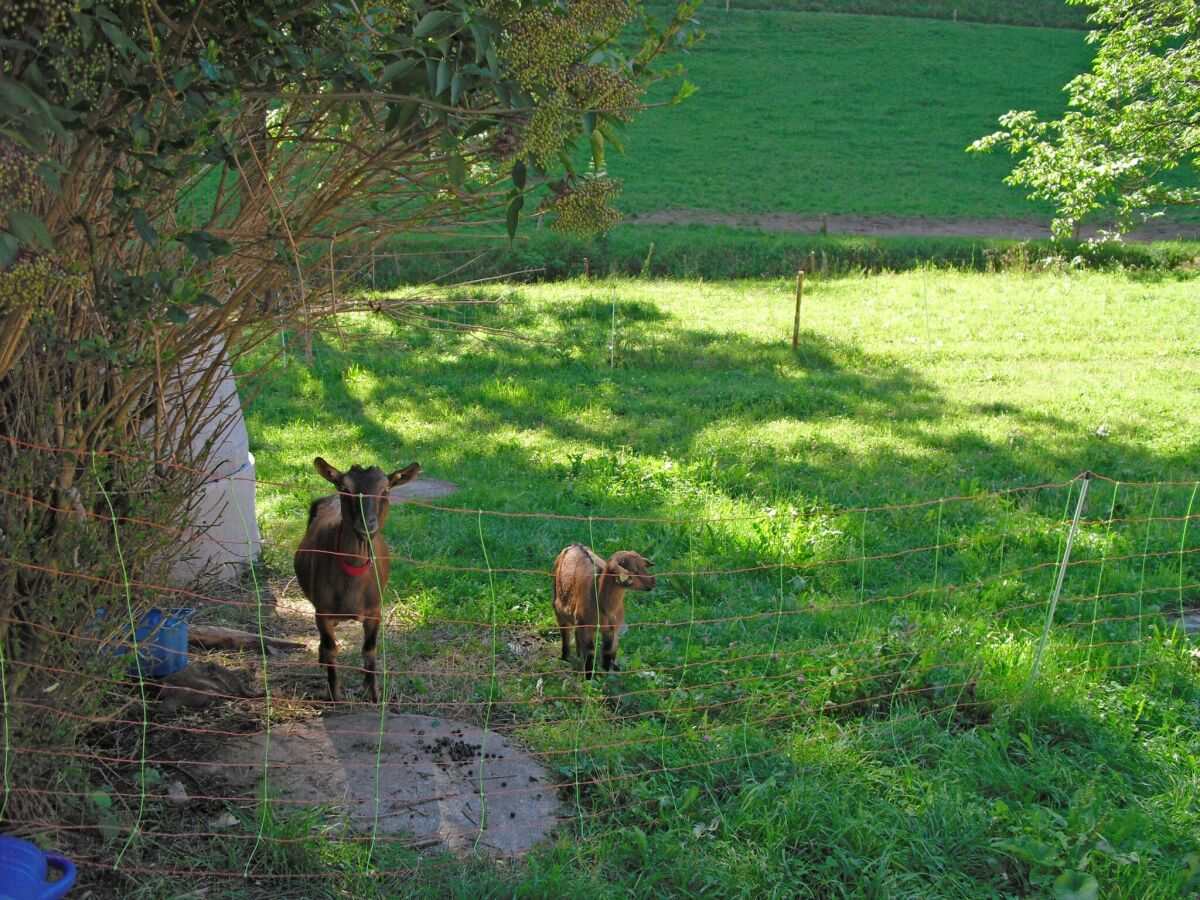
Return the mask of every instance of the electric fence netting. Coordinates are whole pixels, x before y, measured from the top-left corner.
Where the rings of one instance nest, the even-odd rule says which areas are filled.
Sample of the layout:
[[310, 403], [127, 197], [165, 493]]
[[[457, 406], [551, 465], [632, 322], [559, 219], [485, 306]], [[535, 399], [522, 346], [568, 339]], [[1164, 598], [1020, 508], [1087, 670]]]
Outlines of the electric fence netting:
[[[876, 748], [913, 736], [964, 732], [1042, 704], [1149, 684], [1161, 691], [1195, 676], [1196, 655], [1187, 628], [1200, 601], [1197, 483], [1132, 483], [1086, 472], [1068, 481], [902, 503], [858, 508], [789, 507], [709, 519], [578, 516], [518, 509], [484, 510], [410, 500], [393, 510], [387, 531], [393, 569], [385, 591], [379, 661], [380, 704], [362, 699], [357, 626], [341, 633], [344, 701], [329, 701], [310, 607], [283, 566], [251, 566], [239, 580], [186, 586], [148, 583], [119, 554], [108, 567], [49, 566], [33, 547], [8, 541], [3, 564], [33, 576], [44, 571], [104, 588], [114, 599], [106, 614], [86, 622], [40, 621], [12, 600], [2, 607], [8, 639], [0, 645], [4, 827], [13, 834], [56, 836], [91, 877], [180, 877], [284, 884], [352, 875], [420, 880], [468, 855], [516, 856], [538, 841], [568, 840], [585, 860], [617, 832], [645, 833], [662, 814], [694, 818], [697, 839], [722, 825], [699, 814], [703, 793], [753, 789], [803, 775], [816, 746], [836, 738]], [[577, 540], [605, 555], [632, 548], [655, 560], [655, 589], [626, 595], [626, 625], [616, 650], [620, 670], [583, 677], [580, 659], [562, 660], [551, 605], [551, 565], [558, 551]], [[233, 675], [181, 691], [151, 676], [150, 661], [164, 631], [138, 629], [148, 609], [189, 610], [191, 625], [229, 626], [262, 637], [241, 650], [191, 648], [187, 669], [209, 666]], [[213, 540], [138, 517], [116, 497], [104, 507], [73, 512], [121, 535], [155, 528], [171, 541]], [[300, 504], [321, 492], [314, 483], [257, 483]], [[55, 687], [67, 677], [91, 683], [91, 703], [63, 702]], [[56, 743], [54, 722], [86, 720], [82, 740]], [[72, 667], [46, 665], [37, 649], [52, 643], [73, 653]], [[30, 446], [24, 451], [52, 461], [61, 449]], [[297, 642], [297, 650], [282, 652], [264, 638]], [[336, 843], [342, 851], [335, 866], [322, 848]], [[5, 489], [6, 502], [36, 502]]]

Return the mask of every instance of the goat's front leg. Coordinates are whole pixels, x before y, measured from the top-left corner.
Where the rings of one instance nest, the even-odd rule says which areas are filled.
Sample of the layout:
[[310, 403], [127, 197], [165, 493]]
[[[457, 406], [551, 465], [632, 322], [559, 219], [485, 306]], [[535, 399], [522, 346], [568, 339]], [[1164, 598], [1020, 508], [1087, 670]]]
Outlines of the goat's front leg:
[[364, 687], [369, 700], [374, 703], [378, 702], [379, 698], [376, 682], [377, 646], [381, 623], [380, 614], [378, 610], [373, 616], [369, 615], [363, 619], [364, 638], [362, 652], [364, 671]]
[[338, 703], [341, 699], [336, 659], [337, 655], [337, 644], [335, 632], [336, 622], [332, 616], [316, 612], [316, 623], [320, 638], [319, 660], [322, 667], [326, 668], [330, 700]]

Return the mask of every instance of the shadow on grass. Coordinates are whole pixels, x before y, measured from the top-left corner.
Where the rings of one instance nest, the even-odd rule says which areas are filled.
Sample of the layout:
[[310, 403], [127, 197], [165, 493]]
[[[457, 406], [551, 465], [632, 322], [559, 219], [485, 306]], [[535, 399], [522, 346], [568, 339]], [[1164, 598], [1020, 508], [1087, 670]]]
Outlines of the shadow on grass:
[[[318, 405], [269, 396], [272, 419], [300, 412], [356, 432], [359, 440], [390, 459], [405, 438], [388, 425], [388, 404], [410, 403], [427, 425], [413, 449], [447, 470], [439, 473], [462, 484], [470, 502], [515, 504], [513, 485], [568, 474], [571, 456], [627, 454], [711, 463], [713, 487], [734, 500], [804, 495], [829, 505], [886, 504], [961, 492], [963, 482], [985, 489], [1070, 479], [1086, 468], [1123, 479], [1151, 480], [1188, 469], [1185, 456], [1155, 453], [1125, 437], [1102, 437], [1057, 415], [1000, 401], [968, 407], [893, 357], [866, 352], [855, 344], [804, 333], [799, 348], [733, 333], [691, 327], [650, 303], [619, 301], [617, 343], [610, 348], [612, 301], [594, 296], [549, 307], [549, 343], [533, 343], [455, 333], [415, 333], [404, 354], [361, 357], [377, 382], [367, 393], [348, 391], [343, 362], [331, 355], [315, 372], [323, 392]], [[499, 429], [539, 433], [559, 446], [560, 473], [533, 466], [526, 447], [496, 441]], [[528, 310], [519, 304], [469, 310], [473, 322], [529, 325]], [[1008, 433], [999, 439], [974, 429], [1002, 416]], [[647, 501], [630, 514], [655, 515], [652, 497]], [[1051, 439], [1028, 440], [1023, 429], [1053, 435]], [[482, 468], [489, 473], [481, 486], [471, 472]]]

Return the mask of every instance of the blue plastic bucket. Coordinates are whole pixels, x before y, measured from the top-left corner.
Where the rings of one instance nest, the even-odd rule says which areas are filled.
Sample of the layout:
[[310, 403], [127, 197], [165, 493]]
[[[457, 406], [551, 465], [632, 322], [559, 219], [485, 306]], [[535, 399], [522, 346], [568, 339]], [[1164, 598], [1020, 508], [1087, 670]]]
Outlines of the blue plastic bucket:
[[[138, 675], [139, 661], [142, 675], [154, 678], [162, 678], [186, 667], [188, 659], [187, 641], [188, 631], [188, 618], [195, 612], [192, 608], [178, 609], [166, 613], [154, 606], [142, 616], [135, 631], [138, 648], [138, 661], [130, 665], [130, 673]], [[109, 652], [118, 657], [131, 650], [129, 643], [121, 643]], [[99, 610], [99, 618], [104, 618], [104, 610]]]
[[[44, 852], [32, 843], [8, 836], [0, 836], [0, 900], [57, 900], [65, 895], [75, 881], [76, 871], [71, 861], [58, 854]], [[49, 868], [57, 869], [62, 875], [53, 882], [46, 881]]]

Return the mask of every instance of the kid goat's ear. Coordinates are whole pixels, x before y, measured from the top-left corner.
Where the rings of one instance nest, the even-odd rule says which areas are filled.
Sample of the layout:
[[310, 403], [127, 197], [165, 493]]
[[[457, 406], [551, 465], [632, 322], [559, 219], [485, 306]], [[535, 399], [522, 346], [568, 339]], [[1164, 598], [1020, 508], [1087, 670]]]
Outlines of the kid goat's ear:
[[413, 462], [407, 466], [392, 472], [388, 475], [389, 485], [393, 487], [403, 484], [411, 480], [421, 471], [419, 463]]
[[322, 457], [318, 456], [314, 459], [314, 465], [318, 473], [326, 480], [335, 485], [339, 485], [342, 477], [342, 473], [322, 458]]

